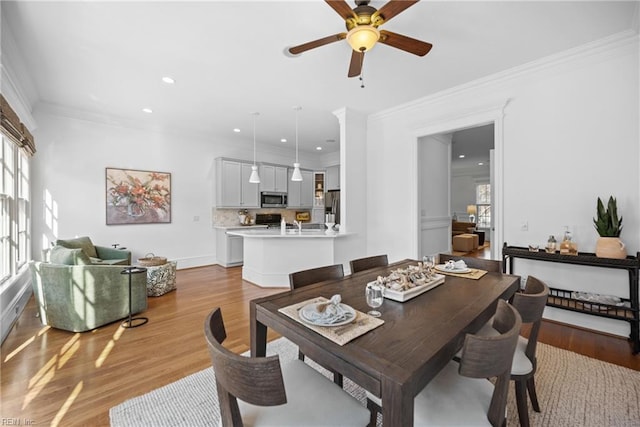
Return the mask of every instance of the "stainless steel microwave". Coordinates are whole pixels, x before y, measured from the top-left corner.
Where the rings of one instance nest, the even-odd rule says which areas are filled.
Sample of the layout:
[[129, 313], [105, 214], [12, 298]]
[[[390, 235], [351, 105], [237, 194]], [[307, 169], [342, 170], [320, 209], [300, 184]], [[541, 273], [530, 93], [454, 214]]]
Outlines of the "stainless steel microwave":
[[261, 207], [266, 208], [287, 208], [287, 193], [273, 192], [261, 192]]

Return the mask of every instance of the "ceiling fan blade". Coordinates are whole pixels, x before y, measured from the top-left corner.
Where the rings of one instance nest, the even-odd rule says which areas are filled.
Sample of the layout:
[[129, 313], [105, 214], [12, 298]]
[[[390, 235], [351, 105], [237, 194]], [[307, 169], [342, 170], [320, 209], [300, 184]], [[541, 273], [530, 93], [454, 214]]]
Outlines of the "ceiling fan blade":
[[391, 0], [381, 7], [377, 12], [384, 20], [384, 22], [388, 22], [392, 18], [405, 10], [418, 2], [420, 0]]
[[297, 46], [291, 47], [287, 50], [294, 55], [300, 54], [306, 51], [335, 42], [342, 40], [346, 37], [346, 33], [340, 33], [329, 36], [316, 40], [305, 43]]
[[432, 44], [425, 42], [406, 36], [381, 29], [379, 42], [402, 50], [419, 56], [424, 56], [431, 50]]
[[349, 67], [348, 76], [349, 78], [358, 76], [361, 74], [364, 57], [364, 52], [359, 52], [352, 49], [352, 54], [350, 63]]
[[355, 14], [351, 8], [346, 2], [345, 0], [325, 0], [327, 4], [331, 7], [345, 20], [349, 18], [357, 18], [356, 14]]

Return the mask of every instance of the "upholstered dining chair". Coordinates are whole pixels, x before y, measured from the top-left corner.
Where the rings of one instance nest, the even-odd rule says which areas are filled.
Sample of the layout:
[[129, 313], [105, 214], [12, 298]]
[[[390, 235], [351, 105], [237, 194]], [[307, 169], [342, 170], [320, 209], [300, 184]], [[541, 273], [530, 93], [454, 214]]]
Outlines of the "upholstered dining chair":
[[[324, 281], [344, 278], [344, 272], [342, 263], [310, 269], [303, 270], [292, 273], [289, 274], [290, 287], [292, 290]], [[332, 370], [334, 378], [334, 382], [342, 388], [343, 383], [343, 376], [338, 372]], [[299, 360], [304, 361], [305, 357], [304, 353], [299, 350], [298, 355]]]
[[[516, 309], [503, 300], [499, 300], [496, 313], [493, 318], [493, 327], [501, 333], [491, 337], [467, 334], [462, 349], [462, 358], [459, 364], [453, 361], [448, 363], [415, 398], [414, 409], [414, 425], [425, 426], [460, 425], [488, 425], [499, 427], [506, 425], [506, 406], [511, 366], [522, 322], [519, 314]], [[370, 426], [375, 426], [377, 414], [381, 409], [381, 400], [367, 391], [368, 406], [371, 412]], [[494, 386], [488, 378], [496, 378]]]
[[468, 267], [487, 271], [492, 272], [502, 273], [502, 261], [498, 260], [484, 259], [480, 258], [466, 257], [456, 256], [449, 254], [439, 253], [439, 263], [441, 264], [445, 263], [450, 260], [456, 261], [463, 260]]
[[[519, 336], [511, 371], [511, 378], [515, 383], [516, 400], [520, 424], [523, 427], [529, 427], [527, 396], [528, 393], [534, 411], [540, 412], [540, 408], [535, 387], [534, 375], [537, 369], [536, 351], [537, 343], [543, 312], [548, 298], [549, 288], [544, 282], [532, 276], [528, 276], [524, 290], [515, 294], [511, 303], [516, 308], [520, 314], [524, 325], [530, 325], [530, 330], [528, 338]], [[487, 323], [477, 334], [488, 336], [494, 336], [499, 333]]]
[[388, 258], [386, 254], [380, 255], [356, 259], [350, 261], [350, 269], [352, 274], [362, 271], [377, 267], [384, 266], [388, 266]]
[[226, 349], [222, 344], [227, 337], [220, 308], [215, 308], [205, 319], [204, 332], [215, 374], [222, 427], [261, 426], [365, 426], [370, 418], [369, 411], [359, 402], [346, 392], [339, 388], [317, 371], [297, 359], [281, 364], [278, 355], [257, 358], [238, 355]]

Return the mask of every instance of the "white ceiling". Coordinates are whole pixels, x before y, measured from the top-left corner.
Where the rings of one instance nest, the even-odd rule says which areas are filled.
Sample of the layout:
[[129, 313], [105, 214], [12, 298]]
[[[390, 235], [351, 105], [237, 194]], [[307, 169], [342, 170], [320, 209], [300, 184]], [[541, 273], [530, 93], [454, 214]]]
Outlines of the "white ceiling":
[[[278, 145], [283, 137], [289, 140], [285, 145], [293, 149], [295, 125], [293, 106], [300, 105], [300, 149], [314, 151], [317, 145], [325, 146], [325, 152], [337, 150], [339, 137], [337, 120], [332, 112], [344, 106], [366, 113], [376, 112], [637, 26], [638, 2], [588, 1], [554, 2], [421, 1], [385, 24], [382, 28], [433, 43], [433, 49], [426, 57], [418, 57], [381, 44], [366, 54], [364, 67], [365, 89], [357, 79], [346, 78], [351, 51], [345, 41], [318, 48], [294, 58], [284, 55], [284, 48], [344, 31], [344, 22], [337, 13], [322, 1], [134, 1], [1, 1], [3, 24], [7, 22], [22, 53], [33, 84], [32, 107], [54, 108], [154, 129], [195, 132], [213, 140], [252, 142], [252, 111], [261, 112], [257, 122], [258, 143]], [[160, 82], [163, 76], [172, 76], [177, 82], [170, 86]], [[153, 109], [153, 114], [142, 113], [143, 106]], [[379, 8], [385, 1], [374, 1], [370, 4]], [[243, 130], [240, 134], [233, 133], [234, 126]]]

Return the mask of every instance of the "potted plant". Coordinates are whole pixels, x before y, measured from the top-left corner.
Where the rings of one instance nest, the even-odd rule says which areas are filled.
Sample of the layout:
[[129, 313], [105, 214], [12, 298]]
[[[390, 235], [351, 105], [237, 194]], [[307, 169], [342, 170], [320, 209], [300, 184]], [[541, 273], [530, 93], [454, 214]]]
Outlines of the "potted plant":
[[601, 199], [598, 196], [597, 207], [597, 218], [593, 219], [595, 227], [600, 237], [597, 242], [596, 247], [596, 254], [598, 257], [624, 259], [627, 256], [624, 243], [619, 238], [622, 228], [622, 216], [618, 217], [617, 210], [617, 204], [616, 199], [610, 196], [606, 209]]

